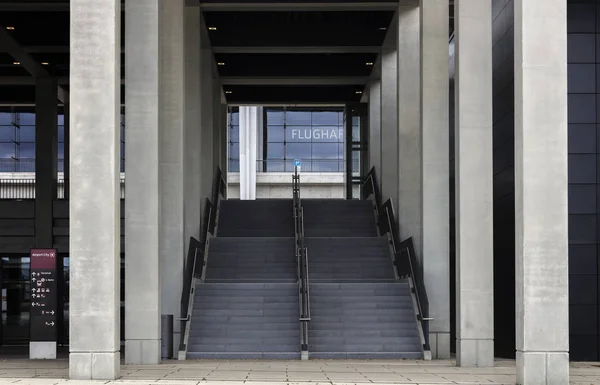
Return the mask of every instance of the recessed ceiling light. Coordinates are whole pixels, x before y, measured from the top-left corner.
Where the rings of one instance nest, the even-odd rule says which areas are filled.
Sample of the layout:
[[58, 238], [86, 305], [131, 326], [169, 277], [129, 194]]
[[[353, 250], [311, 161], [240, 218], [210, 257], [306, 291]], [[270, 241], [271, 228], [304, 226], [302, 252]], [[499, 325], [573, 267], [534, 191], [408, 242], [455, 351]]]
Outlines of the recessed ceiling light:
[[232, 94], [232, 91], [225, 91], [225, 94]]
[[47, 62], [42, 62], [41, 64], [46, 66], [50, 64]]
[[17, 61], [13, 62], [13, 65], [20, 65], [21, 63]]
[[218, 62], [217, 65], [219, 66], [223, 66], [226, 64], [223, 62]]
[[364, 92], [360, 91], [356, 91], [356, 94], [361, 94]]
[[216, 31], [217, 29], [217, 27], [211, 27], [213, 26], [209, 27], [208, 26], [208, 30], [212, 31]]
[[366, 62], [365, 64], [368, 66], [372, 66], [375, 64], [372, 62]]
[[15, 30], [15, 27], [13, 26], [7, 26], [6, 29], [9, 30]]
[[380, 31], [384, 31], [388, 29], [385, 27], [380, 27], [379, 29]]

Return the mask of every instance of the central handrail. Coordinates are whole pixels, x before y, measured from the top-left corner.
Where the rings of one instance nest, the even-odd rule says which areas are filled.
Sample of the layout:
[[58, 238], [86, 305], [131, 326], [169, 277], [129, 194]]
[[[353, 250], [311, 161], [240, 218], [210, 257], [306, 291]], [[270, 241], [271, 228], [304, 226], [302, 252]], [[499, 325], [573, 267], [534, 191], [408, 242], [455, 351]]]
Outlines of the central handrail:
[[300, 329], [301, 359], [308, 359], [308, 323], [310, 320], [310, 297], [308, 272], [308, 253], [307, 249], [304, 245], [304, 211], [301, 203], [300, 190], [300, 178], [297, 167], [293, 176], [293, 209], [295, 233], [295, 255], [297, 267], [297, 273], [299, 292]]

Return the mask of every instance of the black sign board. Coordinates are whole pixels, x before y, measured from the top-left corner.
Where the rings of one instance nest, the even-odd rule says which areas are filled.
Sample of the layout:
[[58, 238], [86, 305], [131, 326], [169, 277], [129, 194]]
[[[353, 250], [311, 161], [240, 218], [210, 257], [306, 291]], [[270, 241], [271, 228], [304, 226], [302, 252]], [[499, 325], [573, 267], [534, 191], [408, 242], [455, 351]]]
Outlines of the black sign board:
[[54, 249], [30, 249], [30, 256], [31, 265], [30, 274], [30, 341], [57, 341], [57, 298], [57, 251]]

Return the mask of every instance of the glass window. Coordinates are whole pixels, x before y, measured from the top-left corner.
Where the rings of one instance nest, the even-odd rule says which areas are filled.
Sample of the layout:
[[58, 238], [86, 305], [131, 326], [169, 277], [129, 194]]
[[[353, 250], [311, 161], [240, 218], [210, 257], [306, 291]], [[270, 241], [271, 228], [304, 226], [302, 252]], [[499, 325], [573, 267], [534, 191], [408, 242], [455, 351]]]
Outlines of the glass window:
[[15, 158], [16, 156], [15, 149], [16, 145], [13, 143], [1, 143], [0, 141], [0, 158]]
[[312, 133], [311, 126], [295, 126], [287, 125], [285, 131], [286, 141], [291, 142], [310, 142], [312, 137]]
[[285, 114], [283, 110], [281, 110], [267, 109], [267, 121], [269, 125], [284, 125], [285, 121]]
[[340, 126], [318, 126], [312, 128], [312, 142], [344, 142], [344, 129]]
[[229, 133], [229, 141], [235, 142], [239, 142], [239, 125], [232, 125], [234, 126], [230, 126]]
[[285, 172], [286, 170], [286, 165], [284, 160], [269, 160], [266, 164], [266, 171], [269, 172]]
[[275, 126], [267, 126], [267, 142], [283, 142], [285, 139], [285, 133], [284, 126], [282, 125], [279, 125]]
[[125, 158], [125, 144], [126, 143], [122, 142], [120, 144], [120, 156], [121, 158]]
[[60, 159], [64, 159], [64, 143], [58, 143], [57, 150], [57, 157]]
[[338, 125], [338, 111], [314, 111], [312, 114], [312, 125]]
[[311, 111], [289, 111], [289, 109], [286, 113], [286, 125], [311, 125]]
[[[60, 143], [64, 143], [64, 126], [60, 125], [59, 127], [58, 125], [58, 142]], [[122, 138], [121, 140], [123, 140]]]
[[283, 143], [268, 143], [267, 146], [267, 159], [283, 159], [285, 154], [284, 145]]
[[31, 158], [31, 159], [35, 158], [35, 143], [21, 143], [19, 146], [19, 158]]
[[19, 131], [19, 141], [22, 142], [35, 142], [35, 126], [20, 126]]
[[312, 143], [312, 159], [338, 159], [338, 143]]
[[30, 125], [34, 126], [35, 124], [35, 114], [33, 113], [19, 113], [18, 116], [19, 117], [18, 122], [20, 126], [26, 125]]
[[0, 142], [10, 142], [15, 141], [15, 126], [7, 125], [5, 126], [0, 126]]
[[0, 125], [12, 125], [14, 122], [14, 117], [13, 113], [9, 112], [0, 112]]
[[64, 116], [63, 114], [59, 114], [58, 117], [57, 124], [60, 126], [64, 125]]
[[240, 154], [239, 143], [230, 143], [229, 150], [229, 158], [231, 159], [235, 159], [239, 160], [240, 156]]
[[311, 143], [289, 143], [286, 147], [286, 159], [302, 159], [311, 160]]
[[232, 125], [239, 125], [239, 111], [238, 109], [234, 109], [231, 113], [230, 116], [230, 120], [229, 124]]

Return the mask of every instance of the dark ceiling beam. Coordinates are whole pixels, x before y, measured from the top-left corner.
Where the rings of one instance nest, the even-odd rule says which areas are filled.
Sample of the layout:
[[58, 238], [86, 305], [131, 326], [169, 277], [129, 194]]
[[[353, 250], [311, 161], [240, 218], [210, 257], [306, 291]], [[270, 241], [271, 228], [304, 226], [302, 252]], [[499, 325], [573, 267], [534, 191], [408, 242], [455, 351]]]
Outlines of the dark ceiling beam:
[[69, 1], [61, 2], [32, 2], [12, 1], [0, 3], [0, 12], [6, 11], [9, 12], [17, 12], [40, 11], [47, 11], [51, 12], [56, 11], [64, 12], [65, 11], [69, 11]]
[[276, 77], [271, 76], [257, 77], [250, 77], [242, 76], [238, 77], [234, 76], [223, 76], [220, 79], [222, 85], [275, 85], [279, 86], [282, 85], [286, 86], [291, 85], [303, 86], [324, 85], [363, 85], [367, 83], [370, 78], [357, 76], [353, 77], [316, 77], [298, 76]]
[[342, 53], [380, 53], [381, 47], [377, 46], [301, 46], [295, 47], [291, 46], [287, 47], [277, 47], [273, 46], [269, 47], [263, 47], [259, 46], [255, 47], [232, 47], [221, 46], [217, 47], [213, 47], [213, 53], [218, 54], [319, 54]]
[[395, 10], [399, 4], [406, 2], [411, 2], [415, 0], [400, 0], [400, 2], [355, 2], [337, 3], [317, 2], [276, 3], [246, 2], [242, 2], [228, 3], [212, 1], [201, 1], [200, 6], [205, 11], [217, 11], [221, 12], [234, 11], [306, 11], [386, 11]]
[[[42, 64], [33, 59], [31, 55], [25, 51], [23, 47], [11, 36], [4, 26], [0, 25], [0, 49], [12, 56], [14, 60], [19, 62], [21, 66], [29, 72], [34, 78], [41, 77], [50, 77], [50, 75], [42, 65]], [[57, 98], [62, 102], [68, 101], [68, 94], [59, 84]]]

